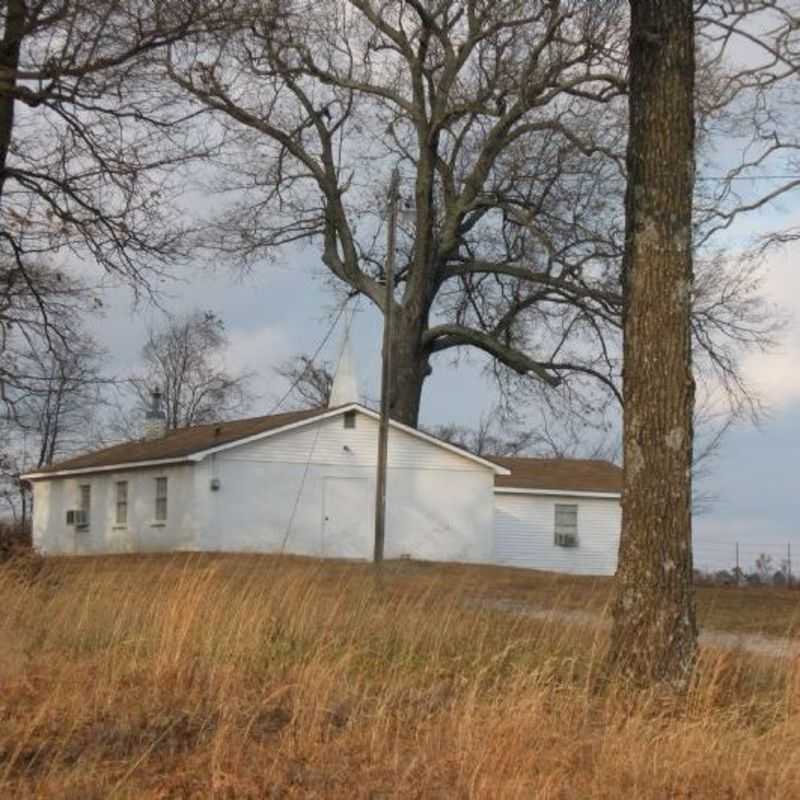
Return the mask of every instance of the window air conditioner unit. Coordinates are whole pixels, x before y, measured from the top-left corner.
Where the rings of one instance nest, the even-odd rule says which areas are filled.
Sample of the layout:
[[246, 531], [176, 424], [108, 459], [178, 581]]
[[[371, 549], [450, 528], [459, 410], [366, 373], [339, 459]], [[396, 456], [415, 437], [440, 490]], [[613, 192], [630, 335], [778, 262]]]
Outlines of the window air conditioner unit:
[[88, 514], [84, 510], [68, 510], [66, 513], [66, 524], [72, 526], [80, 527], [88, 524]]
[[557, 545], [563, 547], [577, 547], [577, 538], [574, 534], [566, 533], [556, 533], [555, 540]]

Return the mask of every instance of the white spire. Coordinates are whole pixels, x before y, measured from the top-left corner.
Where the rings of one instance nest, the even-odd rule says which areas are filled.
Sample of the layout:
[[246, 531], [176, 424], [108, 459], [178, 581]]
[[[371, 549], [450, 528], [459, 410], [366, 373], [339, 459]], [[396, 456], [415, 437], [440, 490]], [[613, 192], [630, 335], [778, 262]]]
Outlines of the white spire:
[[360, 402], [358, 384], [350, 338], [352, 323], [352, 311], [347, 317], [342, 341], [337, 362], [328, 405], [330, 408]]

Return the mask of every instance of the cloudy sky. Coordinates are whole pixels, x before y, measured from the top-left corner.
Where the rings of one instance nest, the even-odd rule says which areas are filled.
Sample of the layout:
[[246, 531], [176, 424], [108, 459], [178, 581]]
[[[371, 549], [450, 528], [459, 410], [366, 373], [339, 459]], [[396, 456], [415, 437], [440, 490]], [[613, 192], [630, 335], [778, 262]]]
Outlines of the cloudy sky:
[[762, 550], [771, 554], [776, 562], [785, 556], [788, 543], [792, 543], [798, 574], [800, 570], [800, 403], [800, 270], [798, 266], [798, 245], [769, 258], [766, 291], [769, 297], [789, 314], [789, 323], [778, 349], [770, 355], [751, 355], [745, 361], [745, 375], [761, 393], [771, 412], [759, 428], [744, 424], [733, 431], [724, 442], [720, 456], [705, 482], [707, 488], [716, 498], [710, 511], [695, 520], [698, 565], [726, 562], [735, 554], [735, 541], [739, 542], [743, 560], [751, 562]]
[[[789, 315], [789, 323], [777, 351], [768, 355], [751, 355], [745, 362], [745, 378], [760, 391], [771, 412], [759, 428], [743, 424], [729, 434], [701, 490], [716, 498], [710, 509], [695, 520], [698, 566], [733, 566], [738, 541], [742, 566], [749, 566], [762, 550], [771, 554], [776, 564], [786, 556], [789, 543], [795, 549], [796, 573], [800, 574], [800, 317], [800, 269], [798, 263], [799, 244], [768, 256], [765, 290], [767, 297]], [[271, 413], [287, 385], [272, 372], [276, 366], [293, 355], [313, 352], [328, 330], [337, 301], [316, 250], [287, 250], [277, 262], [263, 264], [247, 276], [236, 275], [222, 267], [214, 271], [200, 266], [184, 269], [175, 282], [162, 284], [162, 307], [176, 314], [199, 308], [214, 311], [224, 320], [231, 340], [229, 367], [256, 373], [260, 399], [253, 413]], [[448, 357], [439, 357], [424, 392], [421, 423], [426, 424], [453, 422], [472, 427], [495, 404], [491, 386], [481, 374], [482, 356], [466, 356], [455, 365]], [[105, 315], [94, 323], [94, 332], [109, 352], [111, 371], [121, 376], [135, 364], [148, 326], [163, 322], [163, 313], [149, 305], [133, 307], [128, 291], [120, 288], [104, 291]], [[378, 396], [381, 319], [362, 299], [353, 324], [353, 341], [363, 392], [372, 397]], [[739, 224], [729, 244], [733, 249], [758, 232], [800, 224], [800, 195], [783, 198], [779, 203]], [[739, 43], [733, 54], [742, 64], [755, 64], [760, 54]], [[341, 334], [337, 330], [321, 354], [323, 360], [333, 361]], [[723, 148], [717, 168], [724, 173], [726, 156]]]
[[[746, 424], [730, 432], [703, 488], [715, 497], [711, 509], [696, 519], [697, 565], [720, 567], [734, 564], [737, 541], [743, 566], [751, 563], [762, 550], [770, 553], [776, 563], [785, 556], [790, 541], [800, 574], [800, 469], [800, 291], [797, 247], [790, 247], [769, 257], [765, 290], [769, 298], [789, 314], [790, 320], [779, 349], [770, 355], [752, 355], [745, 363], [746, 376], [760, 391], [772, 411], [759, 429]], [[293, 354], [313, 352], [329, 329], [337, 302], [317, 253], [308, 249], [286, 253], [285, 258], [242, 277], [225, 269], [187, 268], [176, 281], [162, 285], [162, 306], [173, 314], [198, 308], [214, 310], [225, 320], [231, 342], [228, 364], [232, 369], [255, 372], [260, 399], [253, 413], [270, 413], [287, 386], [272, 369]], [[434, 363], [434, 372], [424, 391], [422, 422], [428, 424], [455, 422], [474, 426], [495, 401], [490, 384], [481, 374], [482, 358], [472, 356], [455, 365], [443, 357]], [[105, 315], [93, 323], [96, 334], [110, 354], [111, 370], [120, 376], [135, 363], [148, 325], [163, 321], [163, 312], [149, 305], [134, 307], [126, 289], [105, 291]], [[363, 391], [376, 397], [379, 377], [381, 324], [379, 316], [362, 300], [353, 324], [352, 337]], [[336, 330], [321, 354], [321, 359], [334, 360], [342, 331]], [[784, 208], [776, 210], [769, 221], [779, 224], [790, 222], [792, 215]]]

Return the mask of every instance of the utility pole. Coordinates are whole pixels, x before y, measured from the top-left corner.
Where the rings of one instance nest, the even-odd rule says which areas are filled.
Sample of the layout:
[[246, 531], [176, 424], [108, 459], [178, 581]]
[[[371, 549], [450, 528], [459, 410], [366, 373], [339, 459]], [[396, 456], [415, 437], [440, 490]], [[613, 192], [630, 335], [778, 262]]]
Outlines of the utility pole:
[[385, 268], [385, 300], [382, 363], [380, 418], [376, 487], [374, 561], [376, 565], [383, 562], [385, 537], [387, 460], [390, 402], [389, 393], [391, 371], [392, 323], [394, 296], [394, 267], [396, 243], [397, 211], [400, 177], [399, 170], [395, 168], [392, 174], [389, 190], [387, 249]]

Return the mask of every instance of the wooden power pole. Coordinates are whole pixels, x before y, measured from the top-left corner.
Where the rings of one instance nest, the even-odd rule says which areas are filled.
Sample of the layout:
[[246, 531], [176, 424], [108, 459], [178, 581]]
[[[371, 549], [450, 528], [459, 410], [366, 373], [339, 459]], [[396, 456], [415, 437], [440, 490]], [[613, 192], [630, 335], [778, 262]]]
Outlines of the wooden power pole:
[[392, 322], [394, 299], [394, 267], [396, 243], [397, 211], [400, 178], [399, 171], [396, 167], [392, 174], [389, 191], [387, 250], [385, 266], [385, 301], [382, 358], [381, 393], [376, 489], [374, 563], [379, 564], [383, 561], [385, 537], [387, 460], [390, 403], [391, 349]]

